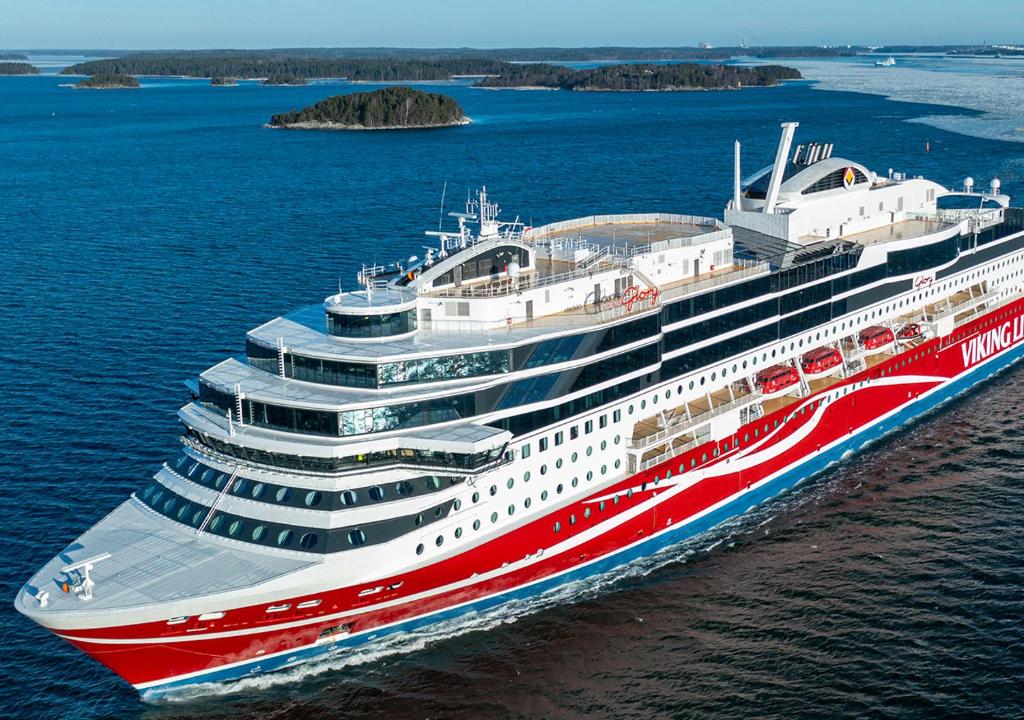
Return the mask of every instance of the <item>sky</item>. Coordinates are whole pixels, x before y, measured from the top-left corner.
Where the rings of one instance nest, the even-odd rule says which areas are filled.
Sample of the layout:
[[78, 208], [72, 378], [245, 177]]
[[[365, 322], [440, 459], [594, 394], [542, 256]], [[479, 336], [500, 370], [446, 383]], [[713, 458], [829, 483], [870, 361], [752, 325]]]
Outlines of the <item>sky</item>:
[[66, 48], [156, 49], [391, 46], [402, 47], [512, 47], [621, 45], [636, 46], [692, 46], [704, 41], [716, 45], [736, 45], [741, 38], [749, 45], [999, 44], [1024, 44], [1024, 0], [837, 0], [503, 0], [221, 0], [0, 0], [0, 49]]

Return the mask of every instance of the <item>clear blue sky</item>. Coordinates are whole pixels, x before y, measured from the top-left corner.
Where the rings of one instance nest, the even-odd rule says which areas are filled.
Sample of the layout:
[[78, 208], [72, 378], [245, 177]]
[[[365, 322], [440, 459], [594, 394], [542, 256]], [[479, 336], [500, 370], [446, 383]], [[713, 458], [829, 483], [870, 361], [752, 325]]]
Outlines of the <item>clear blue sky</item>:
[[639, 46], [712, 44], [733, 46], [741, 36], [749, 44], [859, 44], [908, 43], [931, 44], [1024, 43], [1024, 0], [756, 0], [502, 0], [107, 0], [0, 0], [0, 48], [185, 48], [337, 46], [495, 47], [627, 45]]

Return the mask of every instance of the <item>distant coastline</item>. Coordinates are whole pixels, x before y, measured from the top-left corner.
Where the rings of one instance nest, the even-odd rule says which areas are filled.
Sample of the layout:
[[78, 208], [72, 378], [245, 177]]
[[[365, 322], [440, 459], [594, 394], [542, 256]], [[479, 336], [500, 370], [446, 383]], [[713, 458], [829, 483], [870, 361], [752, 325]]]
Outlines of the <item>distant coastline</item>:
[[5, 76], [15, 76], [36, 75], [40, 74], [40, 69], [26, 62], [0, 62], [0, 75]]

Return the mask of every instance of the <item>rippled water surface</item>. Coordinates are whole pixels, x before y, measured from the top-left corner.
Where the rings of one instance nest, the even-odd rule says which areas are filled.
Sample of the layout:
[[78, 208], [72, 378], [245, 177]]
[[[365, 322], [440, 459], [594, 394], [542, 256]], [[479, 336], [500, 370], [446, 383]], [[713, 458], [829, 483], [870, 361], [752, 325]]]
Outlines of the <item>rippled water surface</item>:
[[982, 184], [997, 174], [1009, 192], [1022, 192], [1020, 144], [966, 136], [911, 121], [937, 115], [984, 121], [979, 112], [896, 102], [872, 95], [815, 91], [807, 83], [723, 93], [640, 94], [483, 91], [443, 84], [476, 122], [463, 128], [399, 133], [288, 133], [261, 128], [270, 114], [355, 88], [341, 83], [294, 88], [211, 88], [197, 81], [147, 80], [140, 91], [72, 91], [55, 76], [0, 79], [0, 331], [0, 365], [7, 390], [0, 411], [0, 516], [2, 523], [0, 716], [101, 718], [342, 717], [362, 718], [1019, 717], [1024, 713], [1024, 542], [1022, 538], [1024, 373], [1015, 368], [894, 437], [884, 440], [730, 526], [633, 567], [619, 577], [572, 586], [548, 597], [314, 666], [148, 706], [111, 674], [14, 612], [10, 600], [35, 569], [142, 483], [175, 448], [175, 409], [186, 399], [182, 381], [227, 356], [243, 352], [245, 330], [353, 282], [359, 262], [422, 255], [423, 230], [436, 226], [442, 183], [454, 210], [468, 188], [485, 183], [506, 211], [534, 224], [593, 213], [663, 211], [718, 215], [731, 186], [731, 140], [742, 138], [747, 172], [771, 161], [780, 120], [800, 120], [802, 140], [835, 141], [837, 154], [954, 184], [970, 173]]

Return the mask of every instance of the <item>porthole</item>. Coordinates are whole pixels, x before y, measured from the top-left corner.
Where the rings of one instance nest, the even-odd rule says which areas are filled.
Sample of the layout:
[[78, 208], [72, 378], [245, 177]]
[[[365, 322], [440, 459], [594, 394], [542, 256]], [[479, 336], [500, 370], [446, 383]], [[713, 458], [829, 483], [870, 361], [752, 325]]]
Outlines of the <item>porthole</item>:
[[579, 482], [577, 477], [574, 477], [571, 482], [571, 486], [575, 488], [576, 487], [578, 486], [578, 482]]
[[575, 525], [576, 521], [576, 517], [574, 513], [570, 515], [569, 524], [571, 525]]
[[591, 446], [588, 446], [586, 450], [586, 454], [588, 457], [591, 456], [593, 451]]
[[524, 482], [528, 482], [531, 478], [531, 472], [527, 470], [524, 474], [523, 478]]
[[[299, 542], [301, 548], [307, 550], [313, 549], [318, 544], [318, 535], [315, 533], [309, 532], [302, 535]], [[356, 533], [360, 531], [352, 531]]]
[[607, 466], [606, 465], [602, 465], [600, 469], [600, 471], [601, 475], [602, 475], [606, 474], [607, 470]]
[[541, 501], [546, 501], [548, 497], [548, 491], [544, 489], [541, 493], [540, 497]]
[[421, 526], [423, 522], [423, 518], [422, 514], [417, 514], [414, 519], [414, 525], [417, 527]]
[[530, 507], [532, 503], [531, 499], [528, 497], [523, 500], [524, 507], [528, 508]]
[[620, 498], [618, 494], [613, 495], [613, 504], [617, 505], [619, 502]]
[[490, 517], [492, 523], [496, 523], [498, 519], [498, 513], [494, 511], [491, 515], [491, 519]]
[[632, 499], [633, 495], [633, 491], [631, 487], [627, 492], [626, 495], [626, 496], [628, 499]]
[[585, 519], [589, 519], [592, 513], [591, 509], [589, 507], [585, 509], [583, 514]]
[[357, 504], [358, 496], [353, 490], [346, 490], [339, 493], [339, 497], [340, 501], [343, 506], [351, 506]]
[[428, 490], [439, 490], [442, 486], [442, 482], [440, 478], [436, 476], [430, 476], [425, 480], [425, 484]]
[[479, 530], [481, 523], [479, 519], [475, 519], [473, 523], [473, 529], [475, 530]]
[[515, 506], [511, 504], [507, 507], [507, 512], [509, 516], [515, 515], [514, 514], [515, 510]]
[[602, 441], [600, 446], [602, 451], [606, 450], [607, 446], [607, 441], [603, 440]]
[[416, 550], [416, 554], [421, 556], [424, 551], [424, 545], [421, 543], [417, 545]]
[[544, 464], [540, 467], [540, 472], [542, 475], [546, 475], [547, 471], [547, 466], [548, 465]]
[[395, 490], [398, 495], [403, 497], [411, 495], [413, 492], [413, 487], [411, 483], [407, 481], [400, 481], [395, 484]]
[[489, 493], [491, 496], [495, 496], [497, 492], [497, 488], [496, 485], [492, 485], [489, 489]]
[[239, 532], [243, 529], [243, 521], [236, 519], [230, 523], [227, 531], [229, 536], [233, 537], [237, 536]]
[[586, 477], [587, 481], [591, 481], [593, 478], [593, 471], [588, 471]]
[[224, 521], [224, 515], [216, 515], [213, 519], [209, 526], [209, 530], [212, 532], [216, 532], [222, 525]]
[[290, 545], [294, 537], [294, 532], [290, 529], [286, 529], [279, 532], [277, 536], [277, 545], [283, 547]]
[[443, 507], [439, 506], [434, 509], [433, 515], [434, 513], [435, 518], [439, 518], [442, 516], [443, 512]]
[[188, 513], [191, 509], [191, 503], [184, 503], [179, 509], [177, 513], [177, 519], [182, 520]]
[[232, 485], [231, 490], [232, 493], [239, 496], [244, 494], [248, 486], [248, 480], [245, 478], [237, 478], [234, 484]]
[[563, 465], [563, 461], [560, 457], [558, 460], [557, 458], [555, 465], [556, 465], [556, 469], [560, 469]]
[[573, 452], [571, 456], [571, 462], [575, 463], [578, 459], [578, 454], [577, 452]]
[[442, 535], [438, 535], [435, 540], [435, 544], [437, 547], [441, 547], [443, 545], [444, 539]]
[[454, 532], [454, 537], [457, 539], [462, 537], [463, 531], [461, 527], [458, 527]]
[[479, 492], [474, 492], [472, 496], [472, 502], [477, 504], [478, 500], [479, 502], [480, 496]]
[[614, 462], [614, 466], [616, 469], [620, 468], [621, 464], [621, 460], [620, 459], [616, 459]]
[[560, 482], [556, 487], [556, 494], [561, 494], [563, 491], [563, 486]]
[[254, 527], [251, 533], [251, 540], [254, 542], [260, 542], [266, 533], [266, 525], [258, 525]]
[[556, 521], [553, 526], [553, 531], [557, 533], [561, 531], [561, 525], [559, 521]]
[[453, 509], [456, 511], [460, 510], [462, 504], [461, 499], [456, 499], [453, 504]]
[[275, 498], [276, 502], [281, 503], [287, 502], [291, 495], [291, 491], [290, 488], [284, 487], [279, 487], [275, 494]]
[[222, 472], [215, 480], [214, 486], [217, 490], [221, 490], [225, 485], [228, 479], [228, 475]]
[[514, 480], [513, 478], [509, 478], [506, 483], [506, 485], [508, 489], [512, 489], [514, 485]]
[[385, 492], [383, 488], [379, 486], [374, 486], [369, 489], [368, 493], [371, 499], [377, 502], [382, 501], [385, 497]]
[[606, 505], [605, 501], [601, 501], [599, 504], [599, 509], [600, 511], [604, 511], [606, 507]]
[[163, 510], [164, 514], [169, 514], [175, 507], [177, 503], [177, 499], [175, 497], [171, 497], [165, 502], [163, 506]]
[[191, 519], [191, 524], [196, 527], [198, 527], [205, 516], [207, 510], [204, 508], [199, 508], [193, 515]]
[[708, 455], [705, 451], [701, 456], [701, 462], [703, 463], [707, 461], [708, 459]]
[[319, 505], [322, 499], [322, 494], [318, 491], [311, 491], [306, 494], [304, 500], [306, 507], [314, 507], [317, 505]]

